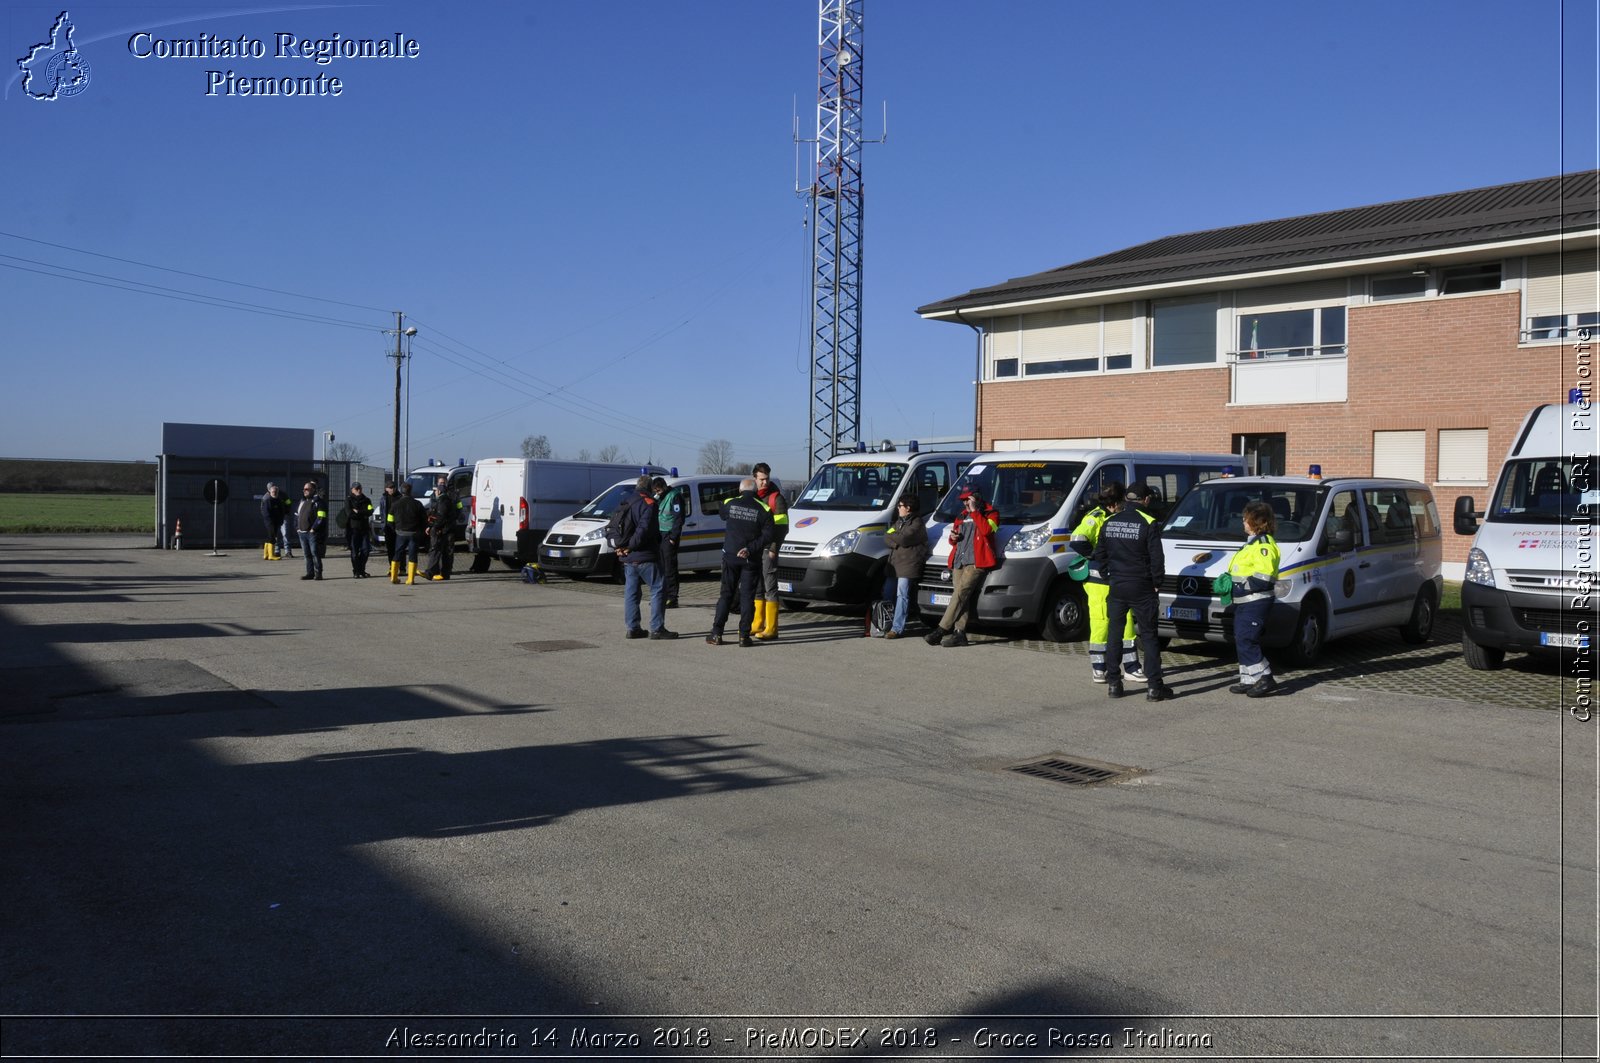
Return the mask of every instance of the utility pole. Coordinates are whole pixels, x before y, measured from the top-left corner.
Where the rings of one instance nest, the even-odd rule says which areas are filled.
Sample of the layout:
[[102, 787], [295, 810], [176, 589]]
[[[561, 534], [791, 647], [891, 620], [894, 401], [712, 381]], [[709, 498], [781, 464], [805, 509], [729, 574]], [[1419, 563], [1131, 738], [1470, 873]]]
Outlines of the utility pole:
[[396, 310], [396, 328], [392, 331], [396, 338], [395, 349], [391, 356], [395, 361], [395, 380], [392, 482], [398, 486], [402, 482], [401, 471], [400, 449], [402, 404], [402, 368], [406, 355], [402, 345], [402, 337], [409, 338], [417, 333], [416, 327], [404, 327], [404, 313]]

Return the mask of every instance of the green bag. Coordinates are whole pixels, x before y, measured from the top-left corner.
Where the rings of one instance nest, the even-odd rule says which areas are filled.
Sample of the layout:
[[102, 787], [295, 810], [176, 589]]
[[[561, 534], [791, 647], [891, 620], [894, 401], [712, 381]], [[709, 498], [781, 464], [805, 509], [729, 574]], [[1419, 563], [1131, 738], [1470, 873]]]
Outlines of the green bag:
[[1232, 604], [1233, 581], [1230, 573], [1225, 571], [1213, 579], [1212, 583], [1214, 591], [1221, 598], [1221, 605], [1225, 608]]
[[1080, 582], [1086, 580], [1090, 572], [1091, 566], [1090, 558], [1074, 551], [1068, 561], [1066, 567], [1067, 574], [1073, 579]]

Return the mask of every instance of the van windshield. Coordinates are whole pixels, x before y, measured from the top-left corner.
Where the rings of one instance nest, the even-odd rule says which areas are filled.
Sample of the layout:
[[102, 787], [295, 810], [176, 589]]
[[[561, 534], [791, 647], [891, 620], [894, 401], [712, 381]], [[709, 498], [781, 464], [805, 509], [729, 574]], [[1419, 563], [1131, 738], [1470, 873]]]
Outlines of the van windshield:
[[830, 463], [821, 467], [806, 485], [794, 504], [805, 509], [876, 511], [887, 507], [906, 471], [904, 463], [865, 460]]
[[1028, 525], [1048, 520], [1058, 512], [1085, 469], [1085, 463], [1016, 460], [972, 464], [946, 494], [935, 512], [936, 520], [950, 522], [964, 508], [959, 496], [970, 488], [999, 511], [1001, 524]]
[[606, 520], [619, 509], [631, 503], [636, 492], [634, 483], [630, 482], [613, 486], [578, 511], [577, 516]]
[[1268, 501], [1276, 517], [1275, 539], [1281, 543], [1299, 543], [1313, 536], [1327, 488], [1321, 486], [1253, 483], [1216, 479], [1197, 485], [1181, 500], [1164, 525], [1163, 533], [1166, 537], [1194, 541], [1244, 542], [1247, 537], [1242, 515], [1247, 502], [1258, 500]]
[[1508, 462], [1502, 471], [1498, 488], [1489, 508], [1488, 521], [1528, 524], [1592, 523], [1600, 511], [1600, 486], [1595, 482], [1593, 457], [1583, 455], [1578, 456], [1522, 459]]

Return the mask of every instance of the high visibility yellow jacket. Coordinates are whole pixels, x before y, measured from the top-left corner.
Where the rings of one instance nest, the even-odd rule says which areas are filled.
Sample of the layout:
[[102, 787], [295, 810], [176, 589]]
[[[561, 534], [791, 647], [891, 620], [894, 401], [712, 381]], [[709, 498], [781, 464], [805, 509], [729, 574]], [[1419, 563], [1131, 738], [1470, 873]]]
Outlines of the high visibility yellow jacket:
[[1228, 570], [1234, 584], [1233, 601], [1235, 605], [1271, 597], [1279, 569], [1280, 553], [1278, 545], [1272, 537], [1263, 533], [1249, 538], [1231, 559]]

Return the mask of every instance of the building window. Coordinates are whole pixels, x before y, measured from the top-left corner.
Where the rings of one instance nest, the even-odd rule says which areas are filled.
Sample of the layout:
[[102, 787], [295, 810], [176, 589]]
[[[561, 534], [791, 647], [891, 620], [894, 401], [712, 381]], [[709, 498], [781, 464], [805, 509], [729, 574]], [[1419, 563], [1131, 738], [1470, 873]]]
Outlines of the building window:
[[1502, 264], [1495, 262], [1444, 268], [1440, 270], [1439, 295], [1450, 295], [1500, 290], [1502, 278]]
[[1527, 341], [1562, 339], [1578, 334], [1582, 330], [1593, 331], [1600, 327], [1600, 313], [1581, 313], [1583, 314], [1546, 315], [1529, 318], [1524, 335]]
[[1007, 378], [1015, 378], [1018, 374], [1018, 358], [995, 358], [993, 365], [993, 375], [996, 379]]
[[1425, 270], [1401, 274], [1373, 277], [1370, 282], [1370, 296], [1373, 301], [1381, 301], [1399, 299], [1419, 298], [1427, 294], [1427, 276]]
[[1246, 359], [1274, 357], [1305, 357], [1317, 355], [1345, 355], [1345, 306], [1326, 307], [1261, 313], [1242, 313], [1238, 314], [1239, 332], [1238, 357]]
[[1589, 248], [1527, 257], [1525, 270], [1524, 311], [1526, 325], [1523, 342], [1556, 341], [1573, 337], [1581, 329], [1594, 329], [1600, 325], [1600, 262], [1595, 249]]
[[1244, 472], [1251, 475], [1281, 476], [1286, 474], [1286, 433], [1267, 433], [1263, 434], [1234, 434], [1232, 450], [1243, 455]]
[[1161, 367], [1215, 363], [1217, 343], [1216, 299], [1213, 295], [1198, 298], [1158, 300], [1153, 303], [1151, 318], [1152, 322], [1151, 366]]
[[1438, 483], [1486, 485], [1488, 481], [1488, 429], [1440, 429], [1438, 436]]
[[1388, 477], [1421, 481], [1425, 479], [1426, 432], [1422, 430], [1403, 430], [1399, 431], [1374, 431], [1373, 436], [1373, 476]]

